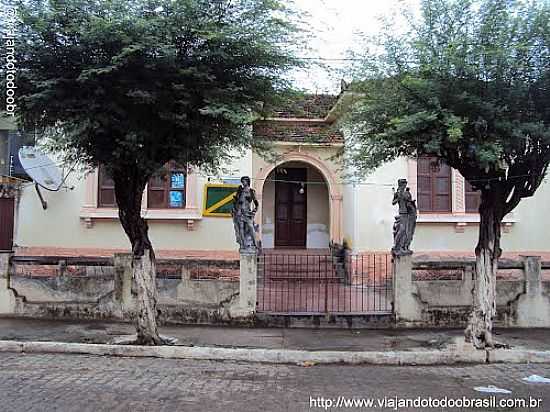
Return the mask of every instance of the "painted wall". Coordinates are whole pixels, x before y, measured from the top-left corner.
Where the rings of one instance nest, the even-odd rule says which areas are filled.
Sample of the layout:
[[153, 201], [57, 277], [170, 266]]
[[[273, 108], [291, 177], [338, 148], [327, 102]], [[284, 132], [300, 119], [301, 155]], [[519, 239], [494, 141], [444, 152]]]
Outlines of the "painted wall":
[[273, 172], [265, 182], [264, 187], [263, 196], [261, 201], [262, 215], [261, 235], [262, 245], [263, 248], [270, 249], [274, 248], [275, 232], [275, 183], [270, 179], [273, 179]]
[[[80, 210], [84, 203], [86, 189], [85, 178], [82, 174], [73, 174], [68, 179], [67, 186], [74, 186], [73, 190], [63, 189], [55, 193], [41, 190], [48, 205], [47, 210], [43, 210], [33, 186], [29, 185], [22, 190], [19, 206], [14, 239], [17, 246], [26, 247], [102, 248], [129, 248], [130, 244], [117, 219], [93, 219], [93, 226], [88, 228], [80, 217]], [[189, 230], [186, 220], [149, 220], [150, 236], [155, 248], [161, 250], [237, 250], [232, 222], [231, 218], [211, 217], [203, 217], [199, 220], [194, 221], [193, 230]], [[252, 171], [251, 153], [248, 151], [233, 162], [228, 169], [232, 171], [232, 176], [250, 175]], [[199, 174], [194, 192], [196, 197], [194, 204], [202, 210], [204, 191], [204, 185], [208, 183], [209, 177]], [[213, 182], [226, 175], [210, 177]]]
[[[398, 178], [407, 177], [407, 163], [403, 160], [398, 160], [382, 166], [376, 170], [370, 175], [359, 181], [355, 189], [357, 209], [354, 217], [355, 235], [353, 249], [357, 251], [367, 250], [372, 251], [390, 250], [393, 243], [392, 229], [394, 220], [395, 210], [391, 203], [393, 197], [392, 186], [396, 184]], [[350, 191], [355, 190], [350, 187]]]
[[[83, 248], [129, 248], [129, 243], [116, 219], [95, 219], [91, 228], [87, 228], [80, 216], [80, 210], [84, 202], [86, 189], [82, 175], [71, 175], [68, 181], [68, 186], [74, 186], [74, 190], [62, 190], [56, 193], [42, 191], [49, 207], [44, 211], [32, 185], [25, 186], [19, 199], [14, 240], [20, 246]], [[408, 160], [399, 159], [381, 167], [360, 181], [354, 190], [351, 184], [343, 185], [341, 177], [337, 182], [338, 188], [343, 195], [343, 233], [346, 239], [351, 240], [354, 251], [389, 251], [392, 245], [392, 227], [397, 208], [391, 205], [392, 191], [398, 178], [408, 177]], [[150, 221], [150, 235], [155, 247], [160, 250], [237, 250], [231, 218], [204, 217], [194, 222], [194, 230], [190, 231], [185, 220]], [[503, 233], [503, 247], [505, 251], [550, 251], [550, 233], [545, 224], [547, 220], [547, 206], [550, 202], [550, 183], [544, 183], [533, 198], [523, 200], [513, 214], [509, 233]], [[425, 223], [419, 222], [412, 248], [416, 251], [461, 252], [474, 250], [477, 239], [477, 223], [468, 223], [461, 233], [456, 231], [456, 223]], [[249, 151], [237, 158], [217, 179], [229, 176], [236, 177], [247, 174], [255, 178], [263, 170], [269, 170], [277, 164], [284, 163], [284, 155], [300, 152], [316, 157], [338, 176], [339, 164], [331, 158], [337, 151], [338, 147], [324, 146], [283, 145], [274, 149], [281, 157], [277, 160], [263, 158]], [[308, 229], [307, 246], [311, 248], [326, 247], [330, 238], [331, 223], [329, 195], [325, 185], [309, 185], [308, 189]], [[261, 216], [263, 244], [266, 248], [273, 247], [273, 220], [274, 184], [268, 181], [264, 185]], [[208, 176], [198, 176], [195, 189], [196, 203], [202, 209], [204, 184], [208, 182]], [[314, 167], [307, 180], [323, 178]], [[263, 182], [252, 180], [255, 187], [261, 186]]]
[[[397, 207], [390, 204], [393, 196], [392, 190], [399, 178], [408, 177], [408, 163], [406, 159], [398, 159], [381, 167], [360, 182], [356, 192], [358, 208], [354, 222], [345, 221], [346, 236], [356, 224], [355, 232], [358, 238], [354, 240], [354, 250], [387, 251], [391, 249], [393, 242], [392, 227]], [[547, 209], [544, 205], [550, 204], [550, 182], [543, 183], [533, 198], [524, 199], [507, 220], [512, 223], [508, 233], [502, 233], [502, 246], [504, 250], [517, 252], [526, 251], [550, 251], [550, 231], [541, 223], [547, 221]], [[478, 224], [470, 222], [464, 227], [463, 232], [455, 231], [456, 222], [434, 223], [418, 222], [414, 240], [411, 248], [416, 251], [458, 252], [473, 251], [477, 242]], [[354, 195], [349, 193], [353, 189], [348, 187], [345, 193], [345, 198]]]
[[320, 249], [329, 247], [330, 237], [330, 223], [329, 200], [329, 194], [326, 183], [321, 174], [316, 168], [309, 167], [307, 173], [308, 182], [312, 183], [307, 185], [307, 228], [306, 247], [309, 249]]

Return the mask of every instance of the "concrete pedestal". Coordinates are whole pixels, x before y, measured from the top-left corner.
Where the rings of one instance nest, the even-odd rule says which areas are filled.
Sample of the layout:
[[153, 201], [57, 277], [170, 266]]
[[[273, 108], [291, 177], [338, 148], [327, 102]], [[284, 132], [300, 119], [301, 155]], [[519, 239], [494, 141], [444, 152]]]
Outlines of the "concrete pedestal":
[[422, 321], [422, 307], [418, 299], [417, 294], [412, 279], [412, 255], [393, 256], [393, 275], [394, 311], [397, 323], [412, 323]]
[[238, 308], [234, 308], [232, 311], [232, 315], [241, 317], [250, 316], [254, 314], [256, 310], [257, 292], [257, 253], [241, 253], [240, 258], [240, 278], [239, 299]]

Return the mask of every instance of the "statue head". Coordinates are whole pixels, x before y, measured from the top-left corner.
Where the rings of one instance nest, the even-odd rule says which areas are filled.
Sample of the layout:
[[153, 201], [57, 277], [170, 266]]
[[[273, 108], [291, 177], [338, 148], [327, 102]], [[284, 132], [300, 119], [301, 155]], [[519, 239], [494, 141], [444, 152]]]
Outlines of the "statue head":
[[243, 187], [250, 187], [251, 181], [250, 177], [248, 176], [242, 176], [240, 180], [242, 184]]
[[405, 179], [398, 179], [398, 189], [405, 189], [407, 185], [407, 180]]

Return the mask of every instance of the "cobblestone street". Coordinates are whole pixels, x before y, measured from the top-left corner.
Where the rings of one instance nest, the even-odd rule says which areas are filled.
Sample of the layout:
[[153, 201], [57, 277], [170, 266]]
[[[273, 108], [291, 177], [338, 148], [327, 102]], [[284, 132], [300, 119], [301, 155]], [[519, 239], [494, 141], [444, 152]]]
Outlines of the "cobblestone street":
[[512, 390], [512, 395], [496, 396], [543, 398], [542, 410], [547, 411], [550, 407], [550, 384], [526, 384], [520, 379], [533, 374], [550, 376], [550, 365], [493, 365], [454, 367], [309, 366], [271, 365], [198, 361], [57, 355], [33, 355], [0, 353], [0, 411], [17, 411], [243, 411], [301, 411], [324, 410], [310, 407], [310, 397], [358, 397], [381, 398], [398, 396], [402, 398], [422, 396], [442, 397], [447, 396], [455, 398], [463, 396], [482, 398], [487, 396], [474, 391], [472, 387], [492, 385]]

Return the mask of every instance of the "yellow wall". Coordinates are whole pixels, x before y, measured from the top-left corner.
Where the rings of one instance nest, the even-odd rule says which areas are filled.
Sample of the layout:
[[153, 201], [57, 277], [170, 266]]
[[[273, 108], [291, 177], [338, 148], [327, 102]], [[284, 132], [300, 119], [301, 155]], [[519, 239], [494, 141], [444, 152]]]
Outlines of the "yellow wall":
[[[392, 227], [397, 208], [391, 205], [393, 195], [392, 186], [397, 186], [397, 178], [407, 178], [408, 172], [407, 159], [398, 159], [379, 168], [372, 174], [361, 181], [356, 191], [358, 210], [353, 213], [353, 207], [347, 207], [346, 212], [354, 215], [345, 226], [345, 235], [353, 240], [354, 250], [383, 251], [391, 250], [393, 242]], [[546, 228], [547, 214], [546, 205], [550, 204], [550, 183], [543, 183], [533, 198], [524, 199], [507, 220], [513, 222], [508, 233], [502, 234], [502, 246], [505, 251], [550, 251], [550, 231]], [[418, 222], [414, 239], [411, 249], [418, 251], [458, 252], [473, 251], [477, 242], [478, 231], [476, 223], [468, 223], [463, 233], [457, 232], [455, 223], [424, 223]], [[345, 199], [353, 194], [353, 186], [347, 185], [345, 192]], [[354, 227], [357, 238], [353, 238]]]
[[[85, 198], [85, 184], [82, 176], [74, 174], [69, 178], [68, 185], [74, 186], [74, 190], [62, 190], [55, 193], [42, 191], [48, 203], [48, 209], [43, 211], [32, 184], [23, 189], [17, 212], [15, 242], [19, 246], [61, 247], [128, 248], [129, 243], [117, 220], [95, 220], [92, 228], [87, 228], [79, 214]], [[408, 162], [404, 159], [399, 159], [380, 168], [360, 181], [355, 190], [351, 184], [345, 184], [339, 188], [343, 194], [343, 233], [356, 251], [389, 251], [393, 243], [392, 228], [396, 207], [391, 205], [392, 187], [396, 185], [397, 179], [408, 176]], [[160, 250], [237, 250], [231, 218], [204, 217], [194, 223], [194, 230], [190, 232], [185, 221], [150, 221], [150, 234], [155, 247]], [[550, 251], [550, 231], [547, 227], [547, 206], [550, 202], [550, 183], [544, 183], [533, 198], [523, 200], [511, 217], [512, 225], [509, 233], [503, 233], [503, 247], [505, 251]], [[416, 251], [472, 251], [477, 241], [477, 225], [472, 223], [466, 226], [463, 233], [457, 233], [455, 223], [418, 223], [412, 249]], [[309, 185], [308, 189], [308, 247], [323, 247], [327, 244], [330, 225], [329, 195], [325, 185]], [[226, 175], [238, 176], [246, 174], [254, 178], [264, 169], [268, 170], [276, 164], [248, 151], [229, 166]], [[273, 245], [273, 228], [268, 226], [273, 222], [274, 184], [267, 181], [264, 188], [262, 203], [262, 227], [265, 248]], [[280, 154], [302, 151], [321, 159], [334, 173], [338, 174], [338, 164], [329, 158], [339, 149], [334, 147], [311, 147], [286, 145], [276, 149]], [[196, 204], [202, 207], [203, 188], [208, 178], [202, 175], [197, 181]], [[310, 168], [309, 181], [322, 178], [314, 168]], [[338, 185], [344, 183], [339, 176]], [[284, 163], [282, 159], [277, 164]]]
[[[67, 182], [67, 186], [74, 186], [74, 190], [62, 189], [58, 192], [41, 191], [48, 204], [47, 210], [43, 210], [33, 185], [27, 185], [22, 192], [17, 211], [16, 228], [14, 237], [16, 246], [29, 247], [101, 248], [129, 248], [129, 242], [117, 219], [93, 219], [92, 228], [87, 228], [80, 216], [80, 210], [84, 203], [86, 187], [84, 175], [72, 173]], [[194, 222], [193, 230], [189, 230], [185, 220], [149, 220], [150, 236], [155, 248], [161, 250], [237, 250], [231, 217], [205, 217]], [[251, 175], [251, 154], [249, 150], [234, 161], [221, 175], [213, 177]], [[195, 204], [202, 210], [204, 185], [208, 182], [208, 176], [200, 175], [197, 180]]]

